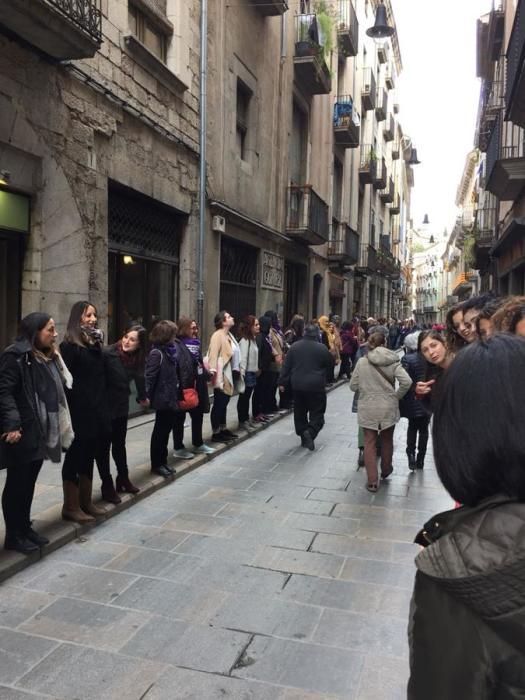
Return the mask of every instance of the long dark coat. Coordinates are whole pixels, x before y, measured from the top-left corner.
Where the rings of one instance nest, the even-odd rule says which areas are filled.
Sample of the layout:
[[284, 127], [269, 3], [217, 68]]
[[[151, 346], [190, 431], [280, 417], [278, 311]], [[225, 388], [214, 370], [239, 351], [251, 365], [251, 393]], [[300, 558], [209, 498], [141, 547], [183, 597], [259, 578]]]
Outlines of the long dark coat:
[[146, 397], [144, 371], [144, 367], [127, 367], [122, 364], [116, 343], [104, 349], [103, 353], [105, 362], [110, 410], [112, 419], [123, 417], [128, 415], [129, 409], [130, 383], [134, 380], [137, 391], [137, 400], [142, 402]]
[[18, 341], [6, 349], [0, 356], [0, 434], [11, 432], [22, 429], [22, 437], [18, 443], [8, 445], [4, 441], [0, 441], [0, 469], [10, 466], [25, 464], [45, 458], [46, 452], [44, 432], [39, 420], [35, 400], [35, 392], [32, 375], [32, 356], [30, 343], [26, 341]]
[[60, 351], [63, 359], [73, 378], [73, 389], [65, 389], [70, 411], [75, 437], [81, 440], [91, 440], [111, 432], [111, 417], [105, 364], [102, 349], [99, 345], [83, 346], [71, 342], [63, 341], [60, 345]]

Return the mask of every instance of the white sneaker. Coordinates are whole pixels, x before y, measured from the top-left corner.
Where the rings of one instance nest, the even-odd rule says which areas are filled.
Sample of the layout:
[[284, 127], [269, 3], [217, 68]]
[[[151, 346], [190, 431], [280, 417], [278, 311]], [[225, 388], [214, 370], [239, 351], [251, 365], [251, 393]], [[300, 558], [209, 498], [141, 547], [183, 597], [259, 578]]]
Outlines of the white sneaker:
[[194, 454], [212, 454], [216, 452], [216, 449], [205, 444], [200, 445], [202, 446], [196, 447], [193, 449]]
[[253, 432], [254, 430], [253, 426], [251, 425], [249, 421], [244, 421], [246, 422], [240, 422], [238, 428], [240, 430], [244, 430], [249, 433]]
[[181, 459], [193, 459], [194, 455], [193, 452], [190, 452], [184, 448], [182, 449], [174, 450], [173, 455], [175, 457]]

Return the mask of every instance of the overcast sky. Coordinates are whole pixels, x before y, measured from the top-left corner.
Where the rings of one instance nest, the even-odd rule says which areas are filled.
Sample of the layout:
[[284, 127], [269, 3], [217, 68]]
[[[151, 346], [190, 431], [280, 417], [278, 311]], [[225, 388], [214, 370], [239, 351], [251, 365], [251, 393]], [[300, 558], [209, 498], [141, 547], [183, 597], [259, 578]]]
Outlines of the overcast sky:
[[446, 227], [450, 230], [456, 217], [455, 196], [467, 153], [472, 150], [479, 94], [479, 80], [475, 77], [476, 19], [491, 8], [492, 0], [391, 0], [396, 20], [404, 69], [399, 81], [400, 120], [405, 133], [411, 136], [416, 147], [421, 164], [415, 167], [415, 187], [413, 191], [412, 214], [415, 227], [421, 224], [424, 214], [429, 213], [431, 231], [440, 232]]

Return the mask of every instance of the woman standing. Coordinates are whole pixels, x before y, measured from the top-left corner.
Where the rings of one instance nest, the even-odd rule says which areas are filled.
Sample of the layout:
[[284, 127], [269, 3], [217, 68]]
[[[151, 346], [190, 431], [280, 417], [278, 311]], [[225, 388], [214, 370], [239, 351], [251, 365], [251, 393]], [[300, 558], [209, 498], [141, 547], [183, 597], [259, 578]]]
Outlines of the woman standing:
[[168, 465], [168, 442], [170, 434], [176, 427], [181, 412], [179, 405], [183, 388], [192, 388], [194, 381], [194, 368], [192, 359], [186, 348], [177, 338], [178, 327], [173, 321], [161, 320], [153, 328], [149, 337], [152, 347], [147, 358], [145, 371], [146, 393], [152, 408], [156, 411], [154, 428], [152, 432], [150, 446], [151, 471], [166, 478], [175, 473], [175, 469]]
[[[364, 431], [364, 458], [368, 479], [367, 490], [376, 493], [379, 487], [376, 452], [376, 441], [379, 433], [381, 436], [381, 478], [386, 479], [393, 471], [392, 461], [393, 453], [393, 437], [395, 425], [399, 420], [399, 401], [409, 390], [412, 382], [409, 376], [401, 366], [397, 353], [386, 348], [386, 339], [384, 333], [379, 332], [370, 334], [368, 340], [369, 353], [358, 361], [350, 381], [350, 390], [359, 391], [358, 410], [358, 424]], [[397, 379], [399, 385], [396, 391], [395, 384]]]
[[[244, 380], [245, 391], [239, 395], [237, 406], [239, 425], [239, 429], [244, 429], [249, 432], [253, 431], [253, 427], [249, 421], [249, 408], [250, 398], [254, 392], [260, 372], [259, 367], [259, 350], [256, 342], [256, 338], [260, 331], [260, 326], [259, 321], [254, 315], [249, 315], [246, 320], [241, 324], [239, 345], [241, 354], [241, 374]], [[256, 414], [255, 397], [252, 401], [252, 416], [255, 420]]]
[[282, 404], [278, 407], [276, 399], [276, 395], [279, 375], [283, 364], [287, 346], [284, 337], [281, 327], [279, 318], [277, 313], [272, 310], [268, 310], [264, 315], [270, 319], [271, 325], [269, 336], [271, 341], [273, 352], [273, 360], [270, 369], [272, 377], [271, 404], [268, 413], [275, 413], [280, 409], [283, 411], [288, 409]]
[[62, 470], [64, 494], [63, 519], [81, 523], [93, 521], [96, 516], [104, 515], [105, 511], [92, 503], [92, 487], [94, 460], [101, 447], [106, 444], [111, 434], [111, 425], [105, 364], [102, 350], [103, 334], [97, 327], [97, 311], [94, 305], [86, 301], [79, 301], [74, 304], [71, 310], [64, 339], [60, 346], [62, 357], [73, 378], [73, 387], [66, 392], [70, 410], [75, 437], [65, 457]]
[[[409, 375], [412, 381], [412, 385], [409, 391], [400, 401], [400, 412], [402, 417], [408, 418], [407, 443], [406, 451], [408, 458], [408, 465], [410, 470], [423, 469], [429, 434], [430, 414], [422, 401], [418, 400], [415, 391], [416, 384], [426, 379], [427, 369], [427, 362], [421, 353], [417, 351], [418, 339], [421, 332], [417, 331], [406, 336], [404, 343], [406, 353], [401, 360], [402, 365]], [[417, 458], [416, 455], [416, 444], [417, 446]]]
[[269, 419], [268, 413], [271, 413], [273, 398], [273, 375], [271, 369], [274, 357], [274, 352], [270, 338], [271, 322], [270, 318], [266, 316], [259, 317], [259, 327], [260, 331], [256, 338], [256, 342], [258, 349], [258, 366], [259, 372], [254, 393], [253, 403], [254, 421], [258, 423], [266, 423]]
[[174, 445], [174, 457], [191, 460], [197, 454], [213, 454], [216, 450], [204, 443], [202, 433], [204, 413], [209, 413], [210, 409], [208, 390], [208, 383], [210, 376], [204, 367], [200, 340], [198, 336], [198, 326], [196, 321], [182, 316], [177, 322], [178, 330], [177, 338], [189, 352], [193, 361], [195, 386], [198, 396], [198, 406], [189, 411], [191, 423], [193, 452], [184, 447], [184, 427], [186, 411], [178, 411], [175, 417], [175, 426], [173, 431]]
[[284, 338], [286, 343], [290, 346], [294, 343], [303, 338], [304, 332], [305, 322], [303, 316], [299, 314], [295, 314], [292, 318], [289, 326], [286, 330], [284, 334]]
[[339, 379], [345, 376], [350, 379], [355, 357], [359, 348], [359, 343], [355, 333], [354, 325], [350, 322], [347, 321], [342, 324], [340, 336], [341, 338], [341, 363], [339, 375]]
[[324, 315], [319, 317], [318, 322], [321, 333], [321, 340], [323, 343], [329, 350], [334, 360], [334, 365], [328, 370], [327, 379], [327, 384], [333, 384], [335, 380], [334, 371], [336, 362], [337, 354], [335, 334], [330, 327], [329, 317]]
[[461, 335], [460, 330], [463, 318], [463, 304], [455, 304], [448, 312], [446, 316], [446, 331], [445, 333], [447, 346], [453, 354], [456, 354], [459, 350], [468, 345], [467, 341]]
[[66, 382], [71, 386], [71, 378], [55, 349], [57, 335], [53, 319], [47, 313], [35, 312], [22, 319], [17, 340], [0, 355], [0, 468], [7, 468], [7, 476], [2, 497], [2, 506], [6, 529], [5, 542], [6, 549], [28, 554], [49, 543], [47, 539], [32, 530], [30, 514], [36, 481], [44, 459], [60, 463], [63, 450], [69, 447], [73, 439], [71, 423], [64, 390]]
[[[130, 481], [127, 462], [126, 441], [129, 408], [130, 382], [134, 381], [137, 392], [137, 402], [145, 408], [149, 405], [145, 390], [144, 369], [146, 345], [146, 331], [141, 325], [134, 325], [127, 329], [122, 338], [116, 343], [103, 351], [107, 372], [109, 404], [111, 415], [111, 435], [95, 458], [101, 479], [101, 494], [104, 501], [117, 504], [122, 501], [116, 492], [138, 493], [139, 489]], [[116, 490], [114, 486], [110, 470], [110, 449], [117, 469]]]
[[241, 355], [239, 346], [231, 331], [235, 322], [233, 317], [226, 310], [217, 313], [214, 319], [214, 323], [216, 330], [211, 337], [208, 352], [208, 369], [212, 377], [212, 385], [214, 389], [214, 400], [211, 412], [212, 442], [224, 443], [238, 438], [238, 436], [227, 429], [227, 407], [237, 385], [240, 389], [241, 367]]

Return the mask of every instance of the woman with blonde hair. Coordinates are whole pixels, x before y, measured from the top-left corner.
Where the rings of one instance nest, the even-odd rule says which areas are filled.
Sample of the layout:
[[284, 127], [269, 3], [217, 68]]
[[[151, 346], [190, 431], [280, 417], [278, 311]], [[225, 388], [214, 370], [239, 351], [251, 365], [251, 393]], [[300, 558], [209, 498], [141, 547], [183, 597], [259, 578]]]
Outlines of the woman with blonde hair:
[[330, 322], [328, 316], [324, 315], [319, 317], [318, 323], [321, 333], [321, 340], [328, 349], [334, 360], [334, 365], [328, 370], [327, 377], [327, 384], [331, 384], [335, 381], [334, 370], [335, 366], [339, 361], [337, 359], [338, 352], [337, 350], [336, 337], [333, 326]]

